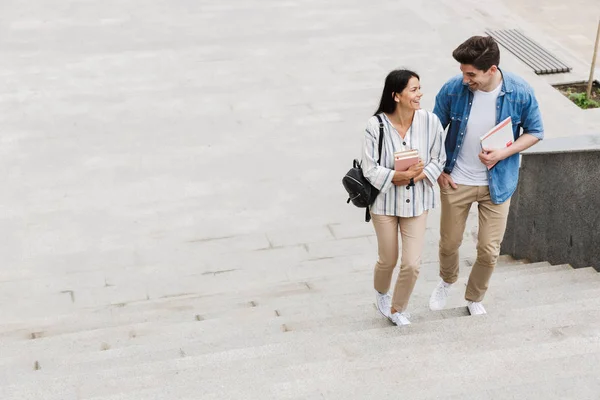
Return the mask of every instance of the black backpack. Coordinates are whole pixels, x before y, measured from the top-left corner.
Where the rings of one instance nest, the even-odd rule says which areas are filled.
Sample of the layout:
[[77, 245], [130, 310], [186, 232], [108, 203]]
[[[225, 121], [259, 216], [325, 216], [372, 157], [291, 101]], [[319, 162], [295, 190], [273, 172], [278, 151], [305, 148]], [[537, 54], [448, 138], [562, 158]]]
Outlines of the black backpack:
[[[362, 208], [366, 208], [365, 218], [365, 222], [368, 222], [372, 219], [369, 211], [369, 206], [372, 205], [380, 191], [372, 186], [370, 182], [365, 178], [362, 171], [361, 164], [357, 159], [353, 159], [353, 166], [345, 175], [342, 180], [342, 184], [348, 193], [349, 197], [347, 203], [351, 202], [357, 207]], [[383, 139], [383, 122], [380, 115], [376, 115], [379, 122], [379, 134], [378, 151], [379, 157], [377, 163], [380, 164]]]

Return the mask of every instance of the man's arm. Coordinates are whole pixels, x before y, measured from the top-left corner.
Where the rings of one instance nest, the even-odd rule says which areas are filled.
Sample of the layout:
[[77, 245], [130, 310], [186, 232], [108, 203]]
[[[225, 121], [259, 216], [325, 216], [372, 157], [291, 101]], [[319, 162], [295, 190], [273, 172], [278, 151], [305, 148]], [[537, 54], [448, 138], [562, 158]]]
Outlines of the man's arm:
[[519, 153], [527, 149], [537, 143], [539, 139], [531, 134], [523, 133], [511, 146], [501, 149], [494, 150], [485, 148], [479, 153], [479, 158], [484, 165], [492, 165], [517, 153]]
[[[435, 102], [435, 106], [433, 112], [439, 119], [443, 130], [447, 128], [450, 122], [450, 114], [451, 110], [450, 99], [447, 93], [447, 84], [445, 84], [440, 90], [436, 96]], [[442, 172], [437, 179], [439, 186], [443, 188], [450, 186], [456, 189], [457, 185], [453, 181], [449, 174]], [[442, 151], [446, 152], [444, 146], [442, 142]]]
[[486, 165], [492, 165], [517, 153], [519, 153], [531, 147], [544, 137], [544, 130], [539, 105], [532, 89], [530, 88], [527, 94], [528, 98], [521, 112], [521, 124], [524, 133], [510, 146], [506, 148], [496, 150], [484, 149], [479, 155], [480, 161]]
[[445, 84], [440, 90], [436, 96], [435, 100], [435, 104], [433, 112], [439, 119], [441, 123], [443, 129], [445, 130], [449, 124], [450, 120], [450, 102], [449, 97], [447, 94], [447, 84]]
[[517, 153], [519, 153], [529, 148], [541, 140], [531, 134], [524, 133], [510, 146], [504, 149], [505, 151], [505, 159]]

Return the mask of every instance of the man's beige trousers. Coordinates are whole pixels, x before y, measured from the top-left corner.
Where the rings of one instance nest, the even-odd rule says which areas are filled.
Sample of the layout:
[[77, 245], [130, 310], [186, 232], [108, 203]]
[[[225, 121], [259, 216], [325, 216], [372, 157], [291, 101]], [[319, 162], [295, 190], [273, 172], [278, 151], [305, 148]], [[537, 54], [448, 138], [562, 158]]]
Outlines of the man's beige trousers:
[[478, 302], [483, 300], [500, 251], [500, 245], [505, 232], [509, 210], [510, 200], [498, 205], [492, 203], [488, 186], [472, 186], [458, 185], [457, 190], [450, 187], [441, 189], [441, 219], [440, 228], [441, 234], [439, 246], [440, 276], [446, 283], [456, 283], [459, 273], [459, 248], [462, 242], [469, 211], [473, 202], [478, 202], [479, 228], [478, 232], [477, 257], [470, 274], [465, 295], [465, 300]]

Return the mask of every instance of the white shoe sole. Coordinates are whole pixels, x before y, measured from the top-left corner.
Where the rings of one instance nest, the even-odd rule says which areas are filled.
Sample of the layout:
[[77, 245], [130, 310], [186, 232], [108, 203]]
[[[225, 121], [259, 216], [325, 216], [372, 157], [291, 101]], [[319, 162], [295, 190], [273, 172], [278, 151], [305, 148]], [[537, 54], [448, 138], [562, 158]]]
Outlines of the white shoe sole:
[[409, 319], [408, 321], [408, 317], [404, 317], [406, 318], [406, 323], [397, 323], [393, 321], [394, 320], [390, 318], [390, 321], [395, 325], [399, 327], [411, 325], [411, 323]]
[[485, 311], [478, 313], [474, 313], [472, 312], [470, 307], [468, 306], [467, 305], [467, 310], [471, 316], [484, 315], [485, 315], [488, 313]]

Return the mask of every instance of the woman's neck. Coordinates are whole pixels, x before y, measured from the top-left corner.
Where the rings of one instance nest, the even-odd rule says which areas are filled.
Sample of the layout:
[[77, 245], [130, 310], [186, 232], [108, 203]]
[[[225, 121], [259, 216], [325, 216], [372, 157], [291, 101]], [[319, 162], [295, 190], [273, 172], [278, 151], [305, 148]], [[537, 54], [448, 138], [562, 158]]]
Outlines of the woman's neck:
[[412, 124], [413, 118], [415, 113], [415, 109], [406, 109], [398, 107], [394, 113], [388, 115], [388, 117], [394, 125], [398, 125], [405, 130]]

